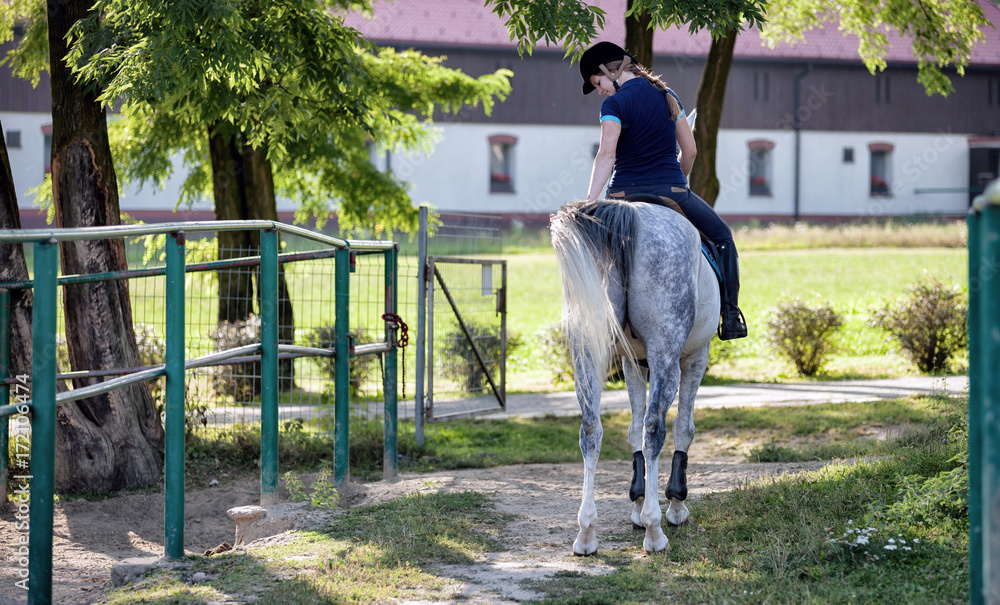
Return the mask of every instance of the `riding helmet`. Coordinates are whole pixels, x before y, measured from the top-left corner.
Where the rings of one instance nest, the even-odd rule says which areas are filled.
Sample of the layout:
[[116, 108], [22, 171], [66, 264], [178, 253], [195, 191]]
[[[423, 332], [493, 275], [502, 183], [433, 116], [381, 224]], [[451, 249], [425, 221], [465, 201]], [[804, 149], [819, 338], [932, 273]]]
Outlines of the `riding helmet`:
[[582, 90], [583, 94], [588, 94], [596, 88], [590, 83], [590, 77], [601, 72], [600, 66], [612, 62], [620, 60], [627, 56], [634, 62], [634, 57], [627, 51], [616, 44], [606, 41], [602, 41], [588, 48], [583, 54], [580, 61], [580, 71], [583, 78], [583, 85]]

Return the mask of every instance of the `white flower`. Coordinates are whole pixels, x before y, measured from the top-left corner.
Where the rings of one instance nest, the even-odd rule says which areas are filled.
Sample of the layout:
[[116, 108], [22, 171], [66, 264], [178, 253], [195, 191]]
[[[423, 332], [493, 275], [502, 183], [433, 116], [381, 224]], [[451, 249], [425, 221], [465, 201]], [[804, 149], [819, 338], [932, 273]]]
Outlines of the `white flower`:
[[911, 552], [912, 548], [908, 546], [904, 546], [903, 549]]
[[918, 539], [913, 539], [913, 543], [918, 543], [921, 541]]
[[896, 550], [897, 548], [897, 546], [893, 544], [888, 544], [883, 548], [886, 550]]
[[895, 543], [895, 539], [891, 538], [887, 540], [889, 544], [893, 544]]

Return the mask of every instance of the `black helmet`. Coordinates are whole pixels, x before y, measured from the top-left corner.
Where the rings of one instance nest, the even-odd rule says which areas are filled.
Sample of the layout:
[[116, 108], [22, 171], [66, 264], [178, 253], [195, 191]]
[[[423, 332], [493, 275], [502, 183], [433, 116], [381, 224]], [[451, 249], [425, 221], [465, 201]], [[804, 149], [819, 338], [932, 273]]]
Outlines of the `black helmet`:
[[583, 53], [580, 62], [580, 71], [583, 78], [583, 85], [582, 90], [583, 94], [588, 94], [596, 88], [590, 83], [590, 77], [596, 74], [602, 73], [601, 66], [608, 63], [620, 60], [627, 57], [634, 62], [634, 58], [630, 53], [614, 43], [603, 41], [592, 46]]

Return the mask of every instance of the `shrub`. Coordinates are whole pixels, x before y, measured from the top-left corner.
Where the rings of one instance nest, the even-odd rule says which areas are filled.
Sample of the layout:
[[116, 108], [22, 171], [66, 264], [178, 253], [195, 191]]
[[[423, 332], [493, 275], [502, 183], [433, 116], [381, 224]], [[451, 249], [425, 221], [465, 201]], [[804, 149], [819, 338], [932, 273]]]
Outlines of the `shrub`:
[[[165, 340], [158, 335], [153, 326], [140, 322], [135, 322], [134, 327], [139, 356], [139, 365], [146, 367], [159, 365], [164, 363], [166, 350]], [[160, 406], [164, 398], [165, 378], [162, 377], [146, 382], [155, 405]]]
[[[350, 358], [348, 378], [350, 397], [358, 396], [371, 373], [372, 364], [376, 363], [377, 355], [365, 355]], [[317, 348], [333, 349], [335, 345], [335, 326], [328, 324], [312, 329], [306, 337], [309, 346]], [[310, 361], [320, 369], [329, 380], [334, 380], [336, 366], [334, 357], [309, 357]], [[368, 344], [375, 341], [366, 336], [365, 332], [361, 327], [355, 331], [349, 333], [355, 344]]]
[[838, 313], [826, 302], [819, 299], [814, 307], [797, 298], [784, 303], [773, 309], [767, 323], [767, 340], [779, 353], [791, 361], [802, 376], [813, 376], [821, 369], [833, 347], [830, 338], [843, 323]]
[[[461, 328], [457, 325], [452, 332], [445, 335], [442, 350], [445, 374], [467, 391], [471, 392], [487, 388], [489, 384], [486, 374], [478, 362], [472, 347]], [[488, 367], [499, 362], [501, 355], [501, 345], [499, 327], [470, 323], [466, 325], [484, 361]], [[508, 355], [522, 345], [519, 335], [509, 332], [507, 336], [507, 351]], [[493, 380], [499, 381], [498, 373]]]
[[[212, 384], [217, 397], [233, 397], [234, 402], [252, 402], [261, 391], [261, 370], [259, 361], [216, 366], [212, 366]], [[261, 338], [261, 320], [259, 316], [253, 315], [247, 319], [235, 322], [221, 321], [208, 335], [214, 344], [214, 351], [222, 351], [243, 346], [259, 343]]]
[[967, 309], [964, 295], [958, 286], [950, 287], [935, 279], [930, 283], [922, 283], [911, 286], [907, 295], [895, 302], [885, 301], [884, 307], [873, 314], [869, 325], [885, 330], [895, 338], [905, 353], [917, 366], [921, 372], [929, 373], [947, 369], [950, 360], [967, 345], [966, 319]]

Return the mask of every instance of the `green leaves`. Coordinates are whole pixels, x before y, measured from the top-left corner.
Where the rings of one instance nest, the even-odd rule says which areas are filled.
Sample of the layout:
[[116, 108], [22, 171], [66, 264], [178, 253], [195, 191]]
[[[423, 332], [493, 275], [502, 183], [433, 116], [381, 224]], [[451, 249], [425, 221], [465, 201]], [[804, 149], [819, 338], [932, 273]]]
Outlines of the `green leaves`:
[[551, 45], [562, 45], [566, 51], [566, 55], [578, 58], [604, 25], [605, 12], [601, 9], [578, 0], [488, 0], [487, 5], [493, 4], [493, 12], [503, 19], [512, 41], [517, 41], [519, 54], [523, 55], [526, 51], [530, 56], [534, 46], [542, 42]]
[[[605, 11], [580, 0], [488, 0], [486, 5], [492, 5], [493, 11], [504, 21], [512, 40], [517, 40], [519, 54], [531, 54], [533, 47], [543, 42], [550, 45], [561, 45], [565, 50], [565, 55], [578, 59], [595, 38], [598, 30], [604, 27]], [[634, 0], [625, 15], [648, 13], [652, 18], [652, 26], [659, 28], [687, 26], [692, 33], [706, 29], [717, 38], [732, 30], [740, 31], [749, 25], [763, 26], [767, 2], [759, 0]]]
[[762, 31], [762, 36], [770, 47], [783, 43], [793, 44], [803, 39], [805, 32], [828, 23], [838, 22], [843, 33], [857, 35], [859, 56], [872, 73], [885, 69], [890, 32], [896, 32], [909, 41], [918, 66], [918, 81], [923, 84], [927, 93], [947, 95], [955, 88], [941, 69], [952, 64], [959, 75], [963, 75], [975, 46], [986, 40], [981, 30], [990, 25], [976, 0], [889, 0], [879, 3], [871, 3], [860, 0], [848, 0], [833, 7], [818, 0], [791, 0], [782, 3], [772, 3], [768, 8], [768, 24]]
[[692, 34], [704, 29], [709, 31], [713, 37], [720, 38], [730, 31], [742, 31], [745, 26], [755, 25], [761, 28], [766, 20], [764, 13], [768, 8], [768, 3], [761, 0], [706, 0], [694, 2], [687, 0], [642, 0], [634, 2], [630, 12], [651, 14], [653, 26], [661, 28], [686, 26]]
[[10, 65], [16, 76], [31, 81], [33, 86], [37, 86], [41, 72], [48, 68], [48, 47], [45, 3], [40, 0], [11, 0], [7, 2], [0, 2], [0, 45], [10, 40], [15, 36], [15, 26], [20, 29], [21, 38], [18, 44], [7, 53], [0, 61], [0, 65]]
[[182, 152], [187, 173], [179, 204], [212, 197], [213, 184], [206, 139], [207, 124], [223, 125], [243, 145], [265, 148], [274, 172], [276, 194], [299, 202], [298, 220], [315, 217], [320, 225], [335, 211], [341, 228], [358, 228], [373, 233], [416, 228], [417, 211], [408, 197], [407, 186], [391, 173], [378, 172], [369, 160], [368, 142], [385, 149], [429, 152], [433, 135], [431, 119], [436, 110], [458, 112], [462, 107], [483, 105], [486, 112], [509, 94], [511, 72], [503, 70], [476, 79], [443, 66], [443, 58], [428, 57], [418, 52], [378, 48], [343, 23], [342, 10], [370, 11], [370, 3], [345, 0], [98, 0], [94, 16], [77, 24], [73, 31], [74, 44], [69, 58], [79, 77], [99, 88], [104, 104], [121, 104], [122, 119], [111, 127], [111, 140], [123, 181], [162, 184], [174, 169], [173, 157]]

